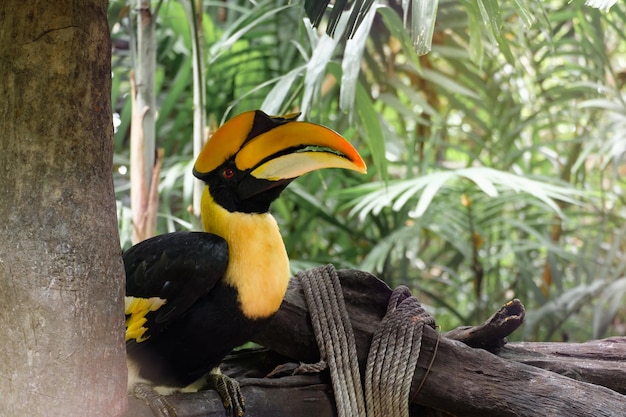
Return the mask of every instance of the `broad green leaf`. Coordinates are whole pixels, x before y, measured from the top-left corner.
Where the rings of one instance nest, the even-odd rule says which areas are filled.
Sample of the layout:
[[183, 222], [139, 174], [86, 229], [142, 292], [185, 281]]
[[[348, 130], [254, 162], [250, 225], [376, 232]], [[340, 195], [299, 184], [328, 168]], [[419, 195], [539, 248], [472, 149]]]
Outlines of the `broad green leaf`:
[[387, 179], [387, 165], [385, 147], [385, 142], [381, 126], [381, 122], [375, 109], [370, 99], [362, 86], [358, 84], [356, 94], [356, 103], [355, 108], [359, 117], [359, 121], [363, 129], [364, 139], [369, 148], [376, 167], [379, 174], [383, 179]]

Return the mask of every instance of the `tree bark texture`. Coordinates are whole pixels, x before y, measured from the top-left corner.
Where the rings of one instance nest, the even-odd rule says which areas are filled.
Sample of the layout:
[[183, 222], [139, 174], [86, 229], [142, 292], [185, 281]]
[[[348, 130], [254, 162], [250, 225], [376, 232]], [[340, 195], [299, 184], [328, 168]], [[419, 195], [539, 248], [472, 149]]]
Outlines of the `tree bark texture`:
[[[446, 333], [467, 343], [497, 349], [502, 357], [483, 349], [475, 348], [441, 335], [428, 326], [424, 327], [422, 346], [412, 384], [410, 416], [437, 416], [437, 410], [458, 416], [622, 416], [626, 407], [625, 387], [626, 361], [626, 344], [624, 337], [578, 344], [546, 343], [514, 343], [501, 348], [505, 334], [499, 330], [506, 328], [509, 333], [516, 327], [511, 322], [521, 323], [523, 308], [518, 301], [507, 304], [483, 324]], [[269, 350], [258, 352], [238, 352], [226, 360], [222, 367], [223, 373], [239, 378], [246, 401], [248, 417], [295, 415], [302, 417], [335, 417], [334, 400], [327, 372], [310, 376], [290, 376], [274, 379], [263, 378], [277, 365], [289, 361], [316, 362], [319, 356], [299, 280], [293, 279], [281, 308], [269, 327], [255, 338]], [[368, 274], [357, 271], [339, 271], [344, 298], [356, 339], [359, 362], [364, 365], [373, 334], [381, 322], [391, 291], [383, 282]], [[176, 394], [169, 399], [180, 413], [179, 417], [222, 416], [224, 411], [214, 390], [192, 394]], [[142, 417], [151, 415], [146, 404], [132, 399], [128, 417]], [[279, 366], [285, 372], [299, 367], [297, 363]]]
[[110, 95], [111, 81], [110, 55], [111, 49], [106, 15], [107, 0], [60, 1], [4, 0], [0, 3], [0, 176], [0, 368], [0, 416], [118, 416], [124, 413], [126, 405], [126, 373], [124, 357], [123, 270], [120, 253], [111, 170], [113, 145]]

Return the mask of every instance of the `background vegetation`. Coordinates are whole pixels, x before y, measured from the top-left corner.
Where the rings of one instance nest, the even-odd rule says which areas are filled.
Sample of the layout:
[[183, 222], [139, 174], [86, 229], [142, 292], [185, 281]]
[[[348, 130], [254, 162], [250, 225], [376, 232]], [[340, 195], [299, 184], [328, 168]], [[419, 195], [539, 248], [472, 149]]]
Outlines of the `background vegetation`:
[[[581, 340], [625, 333], [626, 206], [624, 181], [626, 140], [626, 4], [605, 2], [603, 11], [578, 1], [519, 0], [511, 2], [439, 0], [430, 53], [418, 56], [415, 44], [424, 26], [423, 11], [405, 14], [398, 1], [377, 2], [349, 41], [345, 35], [345, 20], [340, 20], [333, 38], [323, 33], [330, 11], [315, 30], [300, 3], [286, 0], [245, 0], [201, 1], [191, 8], [187, 0], [152, 2], [156, 15], [156, 145], [165, 151], [160, 177], [157, 233], [199, 228], [190, 208], [193, 200], [193, 63], [196, 58], [204, 64], [205, 112], [210, 130], [241, 111], [259, 108], [273, 114], [302, 111], [306, 119], [332, 127], [348, 138], [369, 162], [369, 173], [365, 177], [337, 170], [307, 175], [292, 185], [272, 209], [280, 223], [294, 271], [325, 263], [371, 271], [392, 285], [407, 284], [435, 316], [444, 330], [463, 324], [475, 324], [508, 299], [519, 297], [529, 310], [524, 330], [513, 337], [529, 340]], [[115, 111], [115, 173], [122, 247], [130, 246], [129, 181], [130, 72], [136, 64], [133, 52], [137, 5], [115, 0], [110, 3], [109, 19], [113, 38], [113, 100]], [[202, 16], [201, 32], [189, 24], [192, 13]], [[196, 56], [191, 42], [199, 32], [204, 35]]]

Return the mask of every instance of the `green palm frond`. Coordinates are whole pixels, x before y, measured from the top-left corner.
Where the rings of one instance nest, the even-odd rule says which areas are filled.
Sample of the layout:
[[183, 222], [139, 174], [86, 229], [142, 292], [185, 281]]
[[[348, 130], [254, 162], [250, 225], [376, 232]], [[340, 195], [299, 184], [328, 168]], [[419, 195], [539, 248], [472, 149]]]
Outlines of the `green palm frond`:
[[573, 188], [549, 183], [544, 180], [534, 179], [506, 172], [484, 167], [472, 167], [461, 169], [437, 172], [423, 175], [413, 179], [392, 181], [388, 183], [373, 183], [345, 191], [347, 195], [362, 194], [351, 202], [353, 206], [351, 214], [357, 214], [362, 219], [372, 214], [377, 216], [383, 208], [390, 207], [396, 211], [400, 210], [410, 203], [415, 217], [420, 217], [425, 213], [435, 197], [445, 185], [453, 180], [466, 179], [474, 183], [482, 192], [491, 197], [497, 197], [504, 191], [527, 194], [529, 199], [536, 199], [560, 216], [564, 215], [559, 206], [559, 202], [566, 202], [570, 204], [579, 204], [583, 193]]

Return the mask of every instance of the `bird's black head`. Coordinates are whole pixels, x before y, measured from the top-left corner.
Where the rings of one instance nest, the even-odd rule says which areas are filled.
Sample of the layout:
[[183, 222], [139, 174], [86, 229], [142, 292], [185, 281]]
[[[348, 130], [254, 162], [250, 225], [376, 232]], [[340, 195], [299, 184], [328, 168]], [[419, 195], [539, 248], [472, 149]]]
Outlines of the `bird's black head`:
[[281, 117], [271, 117], [260, 111], [250, 111], [237, 116], [225, 123], [209, 140], [197, 158], [193, 171], [195, 176], [205, 182], [214, 201], [231, 212], [263, 213], [268, 211], [271, 202], [275, 200], [290, 182], [304, 173], [323, 168], [336, 167], [365, 172], [367, 167], [358, 153], [347, 141], [334, 131], [319, 125], [295, 121], [299, 114], [293, 114]]
[[201, 177], [201, 179], [205, 181], [215, 202], [231, 212], [259, 213], [263, 213], [268, 211], [271, 204], [280, 194], [293, 179], [289, 179], [273, 181], [262, 179], [258, 179], [250, 175], [250, 170], [244, 171], [239, 170], [232, 159], [227, 161], [215, 170]]

